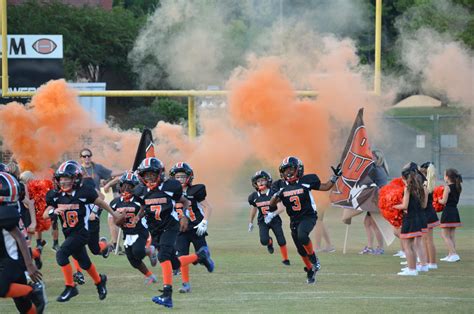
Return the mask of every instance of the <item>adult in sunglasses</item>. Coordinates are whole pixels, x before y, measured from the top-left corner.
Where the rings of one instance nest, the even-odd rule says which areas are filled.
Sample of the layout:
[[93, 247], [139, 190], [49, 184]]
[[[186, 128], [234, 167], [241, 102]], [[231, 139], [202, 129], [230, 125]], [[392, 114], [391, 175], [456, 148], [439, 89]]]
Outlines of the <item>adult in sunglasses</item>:
[[86, 173], [83, 175], [90, 178], [94, 181], [95, 188], [99, 190], [100, 188], [100, 180], [107, 180], [111, 178], [112, 174], [112, 170], [109, 169], [100, 164], [96, 163], [91, 160], [93, 155], [91, 150], [87, 148], [83, 148], [80, 153], [80, 161]]

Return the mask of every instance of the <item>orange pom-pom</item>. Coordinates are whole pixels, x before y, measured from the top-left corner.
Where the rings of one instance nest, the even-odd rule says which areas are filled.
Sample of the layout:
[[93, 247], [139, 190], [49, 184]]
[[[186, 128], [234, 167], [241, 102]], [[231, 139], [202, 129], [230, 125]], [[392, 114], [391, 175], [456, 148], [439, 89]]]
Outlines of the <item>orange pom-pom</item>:
[[405, 184], [401, 178], [395, 178], [388, 184], [382, 187], [379, 191], [379, 199], [378, 203], [380, 210], [381, 215], [392, 225], [397, 228], [401, 227], [403, 216], [403, 210], [395, 209], [394, 206], [402, 203]]
[[34, 205], [35, 207], [37, 224], [36, 229], [37, 232], [42, 232], [48, 230], [51, 226], [51, 219], [43, 219], [43, 213], [47, 206], [46, 203], [46, 195], [49, 190], [53, 189], [53, 184], [51, 180], [30, 180], [27, 186], [29, 197], [34, 200]]
[[442, 212], [445, 207], [446, 206], [438, 202], [443, 198], [444, 190], [444, 186], [437, 186], [433, 191], [433, 198], [432, 205], [436, 212]]

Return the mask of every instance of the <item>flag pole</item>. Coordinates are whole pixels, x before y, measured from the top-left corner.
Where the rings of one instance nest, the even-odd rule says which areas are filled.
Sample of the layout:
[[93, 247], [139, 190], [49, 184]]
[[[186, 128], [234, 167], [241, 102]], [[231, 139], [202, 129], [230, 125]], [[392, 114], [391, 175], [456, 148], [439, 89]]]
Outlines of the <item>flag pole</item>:
[[347, 224], [346, 227], [345, 237], [344, 241], [343, 250], [343, 254], [346, 254], [346, 250], [348, 237], [349, 228], [349, 224]]

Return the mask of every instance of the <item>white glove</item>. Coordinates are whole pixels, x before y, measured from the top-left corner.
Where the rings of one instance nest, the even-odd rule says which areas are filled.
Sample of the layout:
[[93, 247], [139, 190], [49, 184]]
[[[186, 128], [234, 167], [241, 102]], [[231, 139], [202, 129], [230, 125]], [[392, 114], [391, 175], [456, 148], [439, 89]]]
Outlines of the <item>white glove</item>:
[[200, 236], [204, 235], [207, 230], [207, 226], [208, 224], [207, 220], [202, 220], [198, 225], [193, 228], [196, 229], [197, 229], [196, 233], [199, 237]]
[[254, 227], [253, 223], [249, 223], [248, 228], [248, 232], [252, 232]]
[[268, 224], [270, 223], [272, 219], [276, 216], [273, 212], [271, 212], [267, 214], [264, 220], [265, 223]]

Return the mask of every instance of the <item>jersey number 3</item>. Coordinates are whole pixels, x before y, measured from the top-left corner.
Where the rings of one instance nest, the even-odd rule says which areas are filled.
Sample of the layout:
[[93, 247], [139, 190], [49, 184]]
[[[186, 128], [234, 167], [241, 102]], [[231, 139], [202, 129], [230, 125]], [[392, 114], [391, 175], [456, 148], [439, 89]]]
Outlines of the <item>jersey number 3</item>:
[[294, 210], [292, 211], [300, 211], [301, 209], [301, 205], [299, 196], [291, 196], [289, 199], [289, 201], [293, 203], [292, 209]]

